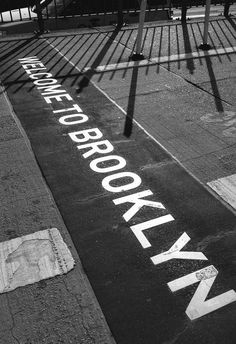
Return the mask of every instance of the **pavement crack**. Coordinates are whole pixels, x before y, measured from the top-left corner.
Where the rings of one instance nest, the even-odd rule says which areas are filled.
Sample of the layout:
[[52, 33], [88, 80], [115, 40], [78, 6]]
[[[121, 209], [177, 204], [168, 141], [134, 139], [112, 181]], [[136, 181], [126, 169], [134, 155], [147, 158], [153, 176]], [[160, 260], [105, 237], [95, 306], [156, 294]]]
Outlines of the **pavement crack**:
[[178, 339], [185, 333], [189, 326], [189, 324], [186, 324], [182, 330], [175, 335], [175, 337], [170, 340], [169, 340], [166, 342], [162, 344], [173, 344], [177, 343]]
[[85, 198], [76, 200], [76, 203], [80, 204], [78, 203], [80, 203], [84, 204], [82, 203], [92, 202], [98, 200], [102, 198], [107, 197], [107, 193], [103, 192], [105, 193], [102, 193], [97, 195], [93, 195], [86, 197]]
[[234, 105], [230, 103], [223, 99], [217, 95], [208, 91], [200, 86], [200, 85], [195, 83], [173, 71], [170, 70], [166, 67], [161, 64], [158, 65], [163, 68], [169, 72], [180, 78], [192, 86], [193, 86], [202, 91], [212, 96], [219, 101], [224, 103], [229, 106], [233, 106]]
[[228, 231], [221, 231], [213, 235], [210, 235], [206, 237], [200, 242], [197, 245], [197, 250], [204, 251], [206, 251], [208, 247], [208, 246], [216, 244], [220, 241], [228, 238], [229, 239], [233, 241], [231, 242], [234, 242], [236, 235], [235, 230], [230, 230]]
[[223, 102], [229, 106], [233, 106], [234, 105], [230, 103], [218, 96], [213, 93], [212, 93], [209, 91], [208, 91], [200, 86], [200, 85], [193, 82], [185, 78], [183, 78], [184, 80], [193, 86], [208, 94], [221, 101], [222, 102]]
[[140, 166], [140, 170], [142, 170], [153, 169], [162, 167], [168, 165], [176, 164], [177, 163], [173, 160], [168, 160], [170, 159], [159, 162], [145, 165], [141, 167]]
[[82, 319], [82, 323], [86, 334], [89, 339], [90, 339], [93, 344], [94, 342], [95, 344], [96, 340], [91, 334], [90, 331], [89, 326], [87, 326], [85, 321], [83, 317]]
[[16, 326], [14, 316], [11, 309], [9, 298], [7, 294], [6, 293], [6, 298], [9, 311], [10, 314], [12, 319], [12, 325], [10, 329], [9, 329], [11, 333], [13, 338], [14, 338], [16, 342], [20, 344], [20, 340], [17, 340], [19, 339], [15, 336], [14, 331], [14, 330]]

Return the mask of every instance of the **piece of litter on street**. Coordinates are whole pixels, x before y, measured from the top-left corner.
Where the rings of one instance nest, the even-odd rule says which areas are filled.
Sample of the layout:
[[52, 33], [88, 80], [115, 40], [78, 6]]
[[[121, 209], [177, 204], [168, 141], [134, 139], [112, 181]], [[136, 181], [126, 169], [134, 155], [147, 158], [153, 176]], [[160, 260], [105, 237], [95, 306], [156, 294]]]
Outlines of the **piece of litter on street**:
[[41, 280], [68, 273], [73, 268], [75, 263], [70, 251], [62, 238], [60, 233], [57, 228], [52, 228], [40, 231], [24, 236], [0, 243], [0, 293], [4, 293], [15, 289], [18, 287], [32, 284]]

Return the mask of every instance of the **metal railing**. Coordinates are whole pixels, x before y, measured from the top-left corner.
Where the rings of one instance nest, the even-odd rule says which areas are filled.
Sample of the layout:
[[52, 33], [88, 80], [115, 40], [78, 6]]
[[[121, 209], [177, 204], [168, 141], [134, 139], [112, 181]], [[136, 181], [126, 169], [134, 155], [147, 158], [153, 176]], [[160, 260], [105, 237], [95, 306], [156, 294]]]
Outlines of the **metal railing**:
[[[49, 0], [47, 5], [42, 12], [44, 19], [55, 18], [66, 18], [79, 16], [79, 17], [100, 15], [107, 16], [113, 14], [117, 15], [117, 21], [121, 23], [123, 15], [128, 14], [132, 15], [133, 14], [139, 13], [141, 0], [96, 0], [98, 1], [90, 0]], [[0, 23], [18, 21], [31, 20], [36, 18], [37, 14], [32, 11], [32, 7], [35, 3], [35, 0], [0, 0]], [[162, 10], [171, 11], [171, 8], [182, 8], [184, 3], [186, 5], [186, 9], [193, 6], [204, 6], [207, 1], [199, 0], [148, 0], [147, 5], [147, 12], [153, 12]], [[212, 0], [210, 4], [215, 5], [228, 3], [229, 5], [236, 1], [222, 0]], [[42, 4], [46, 0], [40, 0]]]
[[[108, 15], [112, 13], [117, 15], [122, 9], [122, 12], [126, 13], [139, 11], [140, 3], [138, 0], [100, 0], [96, 1], [92, 0], [52, 0], [50, 2], [43, 12], [45, 19], [52, 18], [91, 15]], [[31, 8], [35, 2], [34, 0], [1, 0], [0, 5], [0, 22], [15, 21], [30, 20], [36, 16], [32, 11]], [[155, 10], [166, 9], [166, 3], [169, 1], [163, 0], [149, 0], [149, 10]]]

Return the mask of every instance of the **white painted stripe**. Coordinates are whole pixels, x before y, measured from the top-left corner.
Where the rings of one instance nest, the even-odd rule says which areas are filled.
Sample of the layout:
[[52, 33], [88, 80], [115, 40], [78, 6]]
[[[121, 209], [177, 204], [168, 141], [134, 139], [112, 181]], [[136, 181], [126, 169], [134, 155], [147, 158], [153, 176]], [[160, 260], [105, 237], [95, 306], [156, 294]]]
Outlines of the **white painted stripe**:
[[49, 278], [69, 272], [74, 267], [74, 261], [68, 248], [62, 238], [59, 231], [55, 228], [51, 228], [45, 230], [39, 231], [29, 235], [24, 236], [0, 243], [0, 293], [8, 292], [17, 288], [23, 286], [37, 282], [41, 280]]
[[236, 174], [234, 174], [229, 176], [221, 178], [218, 179], [207, 183], [208, 187], [209, 186], [222, 198], [235, 209], [236, 209]]
[[117, 205], [128, 202], [134, 204], [131, 208], [127, 210], [123, 216], [124, 220], [128, 222], [143, 206], [157, 208], [161, 209], [165, 209], [165, 208], [162, 203], [154, 201], [147, 200], [142, 198], [149, 196], [154, 194], [149, 190], [145, 190], [131, 195], [126, 196], [113, 200], [114, 204]]
[[146, 221], [136, 225], [130, 227], [136, 237], [141, 244], [143, 248], [146, 248], [151, 246], [150, 242], [148, 240], [143, 233], [144, 230], [158, 226], [174, 220], [174, 218], [169, 214], [164, 216], [163, 216], [150, 220]]
[[218, 270], [212, 265], [205, 268], [196, 271], [184, 276], [174, 280], [168, 283], [168, 286], [172, 292], [175, 292], [187, 287], [193, 284], [198, 283], [203, 280], [208, 280], [212, 278], [217, 276], [218, 272]]
[[198, 260], [207, 260], [206, 256], [201, 252], [183, 251], [180, 250], [190, 241], [190, 237], [188, 236], [186, 232], [184, 232], [178, 240], [173, 244], [169, 250], [155, 256], [151, 257], [152, 262], [156, 265], [163, 263], [172, 259], [179, 259]]
[[199, 284], [186, 310], [187, 316], [192, 320], [194, 320], [212, 312], [231, 303], [236, 301], [236, 293], [234, 290], [230, 290], [224, 293], [207, 300], [206, 299], [209, 293], [218, 273], [217, 269], [212, 265], [202, 269], [194, 272], [177, 279], [168, 283], [169, 288], [173, 292], [175, 292], [196, 283], [200, 283]]
[[[229, 48], [210, 49], [212, 50], [204, 51], [199, 51], [181, 54], [179, 54], [168, 56], [164, 56], [156, 57], [139, 61], [132, 61], [106, 65], [100, 66], [93, 70], [98, 73], [116, 70], [131, 68], [138, 66], [142, 67], [143, 66], [153, 65], [162, 63], [179, 61], [184, 60], [190, 59], [201, 58], [211, 56], [221, 55], [235, 53], [236, 51], [236, 47], [227, 47]], [[90, 67], [86, 67], [83, 71], [87, 71], [91, 69]]]

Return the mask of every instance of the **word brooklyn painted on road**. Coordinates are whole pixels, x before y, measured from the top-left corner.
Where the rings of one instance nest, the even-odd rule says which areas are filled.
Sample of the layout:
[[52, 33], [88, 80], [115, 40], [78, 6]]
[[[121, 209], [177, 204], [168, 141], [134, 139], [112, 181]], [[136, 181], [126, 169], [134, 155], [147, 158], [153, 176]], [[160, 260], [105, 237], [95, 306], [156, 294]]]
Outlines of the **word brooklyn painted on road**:
[[[102, 187], [109, 192], [119, 195], [120, 193], [129, 191], [128, 195], [114, 198], [113, 203], [116, 205], [127, 203], [131, 204], [130, 208], [123, 214], [123, 218], [127, 222], [144, 207], [151, 207], [165, 210], [164, 205], [160, 202], [152, 201], [145, 198], [154, 194], [149, 189], [142, 191], [137, 190], [143, 184], [140, 176], [133, 172], [125, 171], [126, 161], [122, 156], [112, 154], [114, 148], [111, 142], [103, 137], [103, 133], [97, 128], [82, 129], [84, 123], [89, 122], [89, 117], [83, 111], [79, 105], [75, 103], [72, 97], [62, 87], [45, 66], [36, 56], [32, 56], [19, 59], [19, 61], [33, 83], [41, 94], [47, 104], [51, 104], [53, 113], [58, 118], [59, 124], [67, 126], [77, 126], [81, 130], [72, 131], [68, 134], [69, 138], [76, 144], [84, 159], [91, 159], [89, 166], [93, 172], [103, 174]], [[186, 309], [187, 316], [192, 320], [199, 318], [226, 305], [236, 301], [236, 293], [233, 289], [207, 300], [206, 299], [209, 293], [218, 273], [217, 269], [213, 265], [209, 265], [202, 269], [191, 273], [169, 282], [167, 284], [171, 291], [174, 292], [196, 283], [199, 283], [197, 288], [189, 304]], [[178, 239], [168, 250], [150, 258], [154, 265], [162, 264], [173, 259], [192, 260], [209, 260], [202, 252], [181, 251], [191, 239], [185, 231]], [[146, 230], [175, 220], [171, 214], [166, 214], [129, 227], [144, 250], [152, 245], [148, 239]], [[65, 100], [71, 102], [70, 107], [58, 109], [58, 104], [62, 104]], [[98, 155], [99, 153], [99, 157], [93, 158]]]

